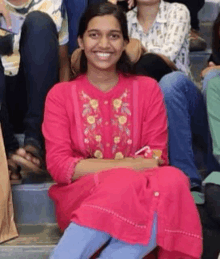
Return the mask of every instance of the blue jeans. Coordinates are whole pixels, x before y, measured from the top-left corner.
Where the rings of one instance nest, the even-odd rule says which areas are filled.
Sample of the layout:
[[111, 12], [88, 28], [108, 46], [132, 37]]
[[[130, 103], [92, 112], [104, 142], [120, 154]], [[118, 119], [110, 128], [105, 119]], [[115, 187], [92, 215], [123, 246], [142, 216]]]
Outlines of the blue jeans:
[[157, 222], [157, 215], [155, 214], [151, 233], [151, 237], [149, 242], [147, 246], [137, 244], [133, 245], [126, 243], [111, 237], [109, 234], [103, 232], [88, 228], [84, 227], [71, 223], [65, 231], [63, 236], [60, 240], [58, 244], [55, 248], [50, 257], [50, 259], [88, 259], [98, 250], [106, 243], [108, 244], [99, 256], [99, 258], [108, 259], [120, 259], [124, 258], [129, 259], [142, 258], [146, 255], [150, 253], [156, 246]]
[[59, 51], [58, 36], [55, 24], [47, 14], [41, 12], [35, 11], [27, 15], [26, 19], [23, 25], [20, 43], [20, 47], [21, 61], [18, 75], [14, 76], [5, 76], [3, 70], [0, 65], [0, 84], [5, 92], [4, 94], [9, 116], [10, 123], [13, 124], [16, 133], [21, 133], [19, 132], [25, 130], [25, 143], [34, 145], [41, 148], [42, 142], [41, 126], [43, 115], [44, 104], [46, 95], [50, 88], [58, 81], [59, 61]]
[[69, 39], [70, 37], [69, 46], [69, 53], [71, 54], [78, 46], [77, 42], [77, 38], [79, 23], [81, 16], [84, 12], [88, 5], [89, 4], [94, 4], [102, 2], [105, 2], [105, 0], [64, 0], [64, 2], [66, 6], [68, 16], [69, 32]]
[[193, 82], [189, 80], [189, 78], [180, 72], [173, 72], [166, 75], [160, 80], [159, 84], [163, 92], [167, 111], [168, 119], [169, 141], [169, 154], [170, 164], [182, 170], [190, 179], [191, 187], [201, 186], [201, 178], [197, 169], [195, 162], [193, 148], [193, 136], [196, 136], [203, 147], [207, 148], [208, 136], [208, 126], [206, 109], [203, 97], [201, 93]]

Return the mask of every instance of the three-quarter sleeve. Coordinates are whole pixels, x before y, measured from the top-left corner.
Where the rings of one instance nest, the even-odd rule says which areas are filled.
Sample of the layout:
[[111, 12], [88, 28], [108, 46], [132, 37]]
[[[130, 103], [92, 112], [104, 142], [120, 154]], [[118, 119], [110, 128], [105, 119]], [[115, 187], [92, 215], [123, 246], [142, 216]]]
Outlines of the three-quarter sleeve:
[[151, 42], [147, 43], [147, 48], [148, 52], [162, 54], [166, 56], [173, 62], [179, 53], [184, 43], [184, 42], [189, 35], [190, 29], [190, 15], [188, 10], [186, 6], [182, 4], [177, 4], [173, 3], [172, 6], [171, 10], [168, 12], [167, 17], [167, 22], [166, 31], [161, 31], [159, 35], [156, 37], [162, 37], [163, 39], [163, 46], [158, 46], [154, 44]]
[[[162, 153], [160, 158], [164, 161], [163, 165], [168, 165], [168, 154], [167, 150], [168, 140], [167, 119], [167, 115], [164, 102], [162, 93], [159, 86], [156, 81], [152, 80], [153, 87], [151, 87], [147, 94], [148, 96], [145, 101], [144, 106], [144, 119], [142, 125], [141, 147], [149, 146], [151, 150], [160, 150]], [[144, 96], [144, 92], [142, 95]], [[146, 97], [146, 90], [145, 95]]]
[[75, 165], [83, 158], [79, 151], [75, 150], [71, 138], [71, 126], [70, 119], [68, 115], [67, 106], [67, 95], [65, 89], [65, 84], [69, 83], [61, 83], [54, 86], [50, 91], [47, 96], [45, 106], [44, 119], [42, 129], [45, 140], [46, 156], [46, 160], [47, 168], [49, 172], [53, 178], [57, 183], [66, 184], [71, 183], [74, 172]]

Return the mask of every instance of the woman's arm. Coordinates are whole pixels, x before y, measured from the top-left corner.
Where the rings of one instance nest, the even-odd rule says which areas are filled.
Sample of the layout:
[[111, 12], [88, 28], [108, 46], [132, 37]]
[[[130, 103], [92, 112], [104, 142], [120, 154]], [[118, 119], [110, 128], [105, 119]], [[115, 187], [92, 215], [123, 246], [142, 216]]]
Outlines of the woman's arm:
[[110, 169], [115, 168], [128, 168], [136, 170], [144, 170], [148, 168], [158, 167], [158, 161], [155, 159], [147, 159], [140, 157], [137, 158], [125, 158], [120, 160], [102, 159], [86, 159], [82, 160], [77, 164], [75, 168], [75, 172], [72, 179], [76, 179], [87, 174], [92, 173], [96, 173], [96, 172]]
[[[149, 146], [153, 153], [158, 154], [160, 160], [162, 161], [159, 163], [164, 165], [168, 164], [168, 152], [167, 148], [168, 142], [167, 116], [167, 115], [162, 92], [157, 82], [153, 79], [147, 78], [142, 77], [143, 82], [147, 88], [147, 84], [149, 84], [153, 87], [146, 89], [142, 88], [143, 93], [140, 95], [144, 98], [145, 105], [144, 106], [144, 118], [142, 126], [141, 147]], [[148, 92], [147, 97], [144, 93]]]

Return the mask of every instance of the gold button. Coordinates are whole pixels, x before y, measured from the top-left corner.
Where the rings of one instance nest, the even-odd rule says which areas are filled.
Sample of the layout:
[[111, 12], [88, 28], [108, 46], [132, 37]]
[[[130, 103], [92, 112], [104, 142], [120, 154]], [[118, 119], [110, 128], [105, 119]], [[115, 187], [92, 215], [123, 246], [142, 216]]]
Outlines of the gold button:
[[105, 102], [104, 100], [104, 104], [107, 105], [108, 103], [107, 99]]
[[106, 147], [110, 147], [110, 143], [106, 143]]
[[109, 125], [109, 122], [106, 121], [105, 124], [106, 126]]

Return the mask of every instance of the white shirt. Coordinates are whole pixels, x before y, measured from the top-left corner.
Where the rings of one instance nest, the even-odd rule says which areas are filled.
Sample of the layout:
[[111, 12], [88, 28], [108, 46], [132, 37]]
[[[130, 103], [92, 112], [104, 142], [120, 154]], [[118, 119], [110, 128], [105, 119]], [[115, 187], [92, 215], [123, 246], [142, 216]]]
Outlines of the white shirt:
[[[63, 12], [62, 0], [29, 0], [26, 5], [20, 6], [15, 6], [6, 0], [5, 2], [9, 11], [15, 14], [19, 14], [20, 10], [23, 9], [22, 15], [26, 18], [27, 14], [33, 11], [40, 11], [46, 13], [51, 17], [55, 24], [57, 29], [59, 45], [63, 45], [69, 42], [68, 26], [67, 15], [65, 11]], [[20, 55], [19, 48], [20, 44], [21, 30], [18, 34], [14, 35], [13, 42], [13, 54], [9, 56], [5, 55], [1, 57], [5, 75], [9, 76], [13, 76], [17, 74], [19, 70], [20, 62]], [[5, 36], [6, 32], [0, 29], [0, 35]]]
[[190, 21], [190, 15], [188, 10], [186, 6], [182, 4], [176, 3], [171, 3], [165, 2], [161, 0], [156, 18], [153, 24], [147, 33], [145, 33], [137, 18], [137, 7], [127, 13], [128, 27], [129, 34], [130, 38], [135, 38], [140, 40], [143, 45], [147, 48], [148, 52], [162, 54], [168, 57], [172, 61], [174, 62], [178, 69], [188, 75], [190, 75], [189, 58], [189, 43]]

